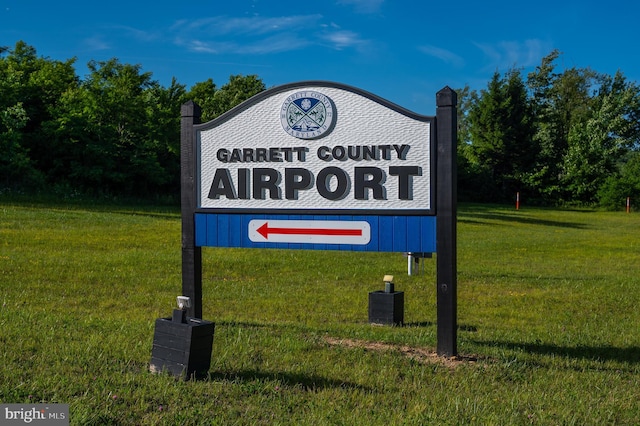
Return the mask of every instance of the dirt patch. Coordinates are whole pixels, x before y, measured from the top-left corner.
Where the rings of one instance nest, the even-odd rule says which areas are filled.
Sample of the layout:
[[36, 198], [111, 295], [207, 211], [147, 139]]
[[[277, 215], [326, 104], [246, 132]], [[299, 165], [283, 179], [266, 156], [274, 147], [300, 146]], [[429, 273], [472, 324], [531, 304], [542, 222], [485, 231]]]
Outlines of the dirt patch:
[[401, 345], [352, 339], [342, 339], [326, 337], [325, 342], [332, 346], [339, 346], [353, 348], [360, 348], [373, 351], [397, 351], [408, 358], [423, 364], [440, 364], [450, 368], [455, 368], [464, 364], [472, 364], [477, 362], [479, 358], [472, 356], [461, 356], [449, 357], [439, 356], [435, 351], [425, 348], [413, 347]]

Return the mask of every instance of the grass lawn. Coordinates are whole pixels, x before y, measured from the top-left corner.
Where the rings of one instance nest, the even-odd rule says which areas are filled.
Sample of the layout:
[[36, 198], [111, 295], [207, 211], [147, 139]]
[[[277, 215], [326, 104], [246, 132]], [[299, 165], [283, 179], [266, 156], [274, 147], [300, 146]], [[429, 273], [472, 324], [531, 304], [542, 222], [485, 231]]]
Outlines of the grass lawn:
[[[155, 318], [170, 316], [180, 290], [180, 218], [177, 209], [122, 206], [71, 206], [3, 201], [0, 207], [0, 403], [70, 403], [71, 424], [101, 425], [294, 424], [322, 425], [459, 424], [638, 424], [640, 412], [640, 215], [582, 210], [521, 209], [501, 206], [462, 205], [458, 217], [458, 360], [442, 360], [432, 355], [436, 344], [435, 259], [427, 259], [421, 275], [407, 276], [406, 258], [400, 253], [367, 253], [204, 248], [203, 253], [204, 318], [216, 322], [211, 371], [205, 380], [186, 382], [148, 372]], [[382, 289], [384, 274], [395, 275], [396, 288], [405, 292], [405, 327], [371, 327], [367, 317], [368, 292]]]

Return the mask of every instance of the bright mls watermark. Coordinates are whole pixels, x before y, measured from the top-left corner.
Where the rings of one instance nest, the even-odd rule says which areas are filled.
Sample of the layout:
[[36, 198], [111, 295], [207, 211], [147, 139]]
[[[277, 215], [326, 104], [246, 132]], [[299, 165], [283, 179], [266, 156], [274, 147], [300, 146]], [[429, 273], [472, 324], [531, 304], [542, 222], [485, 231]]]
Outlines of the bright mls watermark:
[[0, 425], [6, 425], [31, 424], [45, 426], [69, 426], [69, 404], [0, 404]]

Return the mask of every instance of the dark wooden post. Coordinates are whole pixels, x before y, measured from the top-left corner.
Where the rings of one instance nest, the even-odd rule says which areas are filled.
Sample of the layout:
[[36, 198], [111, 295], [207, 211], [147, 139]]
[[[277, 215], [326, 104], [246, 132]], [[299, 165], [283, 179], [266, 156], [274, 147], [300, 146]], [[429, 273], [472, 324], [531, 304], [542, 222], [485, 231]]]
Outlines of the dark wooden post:
[[457, 115], [456, 111], [457, 101], [457, 94], [450, 87], [445, 87], [436, 94], [436, 136], [437, 140], [436, 205], [437, 217], [436, 234], [437, 268], [437, 351], [439, 355], [451, 357], [457, 355], [457, 175]]
[[195, 170], [195, 135], [194, 124], [200, 124], [201, 108], [193, 100], [181, 105], [181, 153], [180, 157], [181, 173], [181, 205], [182, 227], [182, 293], [191, 299], [191, 307], [187, 309], [187, 316], [202, 319], [202, 261], [201, 248], [195, 246], [195, 220], [194, 215], [196, 207]]

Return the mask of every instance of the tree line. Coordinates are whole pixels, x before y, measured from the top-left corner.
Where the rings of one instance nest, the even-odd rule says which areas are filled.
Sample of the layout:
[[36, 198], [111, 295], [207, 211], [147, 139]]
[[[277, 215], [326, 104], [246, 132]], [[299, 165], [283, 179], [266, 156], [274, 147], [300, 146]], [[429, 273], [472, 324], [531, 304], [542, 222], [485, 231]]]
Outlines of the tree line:
[[459, 189], [462, 199], [502, 202], [515, 199], [518, 192], [531, 203], [550, 205], [599, 205], [612, 209], [623, 208], [627, 196], [640, 200], [640, 89], [636, 83], [628, 81], [620, 70], [613, 76], [598, 73], [588, 68], [571, 68], [561, 71], [556, 70], [556, 62], [562, 53], [555, 50], [541, 60], [541, 64], [524, 78], [519, 69], [512, 69], [502, 75], [496, 71], [484, 90], [474, 91], [466, 87], [458, 91], [459, 99], [458, 119], [459, 123], [458, 143]]
[[[0, 48], [0, 190], [44, 192], [64, 196], [74, 193], [102, 196], [107, 195], [157, 197], [176, 196], [179, 190], [180, 106], [189, 99], [201, 105], [205, 121], [212, 119], [266, 88], [257, 75], [234, 75], [220, 88], [210, 79], [195, 84], [188, 89], [174, 78], [168, 87], [162, 86], [138, 65], [124, 64], [115, 59], [89, 62], [87, 76], [77, 77], [74, 59], [59, 61], [38, 56], [34, 47], [20, 41], [12, 48]], [[503, 74], [496, 71], [485, 89], [478, 91], [465, 87], [458, 90], [458, 190], [461, 201], [503, 202], [513, 200], [518, 191], [526, 202], [546, 205], [575, 204], [621, 208], [628, 196], [640, 200], [640, 88], [619, 72], [612, 76], [581, 68], [557, 70], [556, 62], [562, 53], [553, 50], [525, 79], [519, 69], [512, 69]]]
[[264, 83], [255, 75], [234, 75], [220, 88], [210, 79], [194, 84], [189, 90], [175, 79], [165, 88], [152, 78], [152, 73], [142, 71], [141, 66], [121, 63], [116, 59], [88, 62], [88, 76], [81, 80], [76, 74], [73, 59], [59, 61], [37, 56], [35, 48], [21, 41], [12, 49], [0, 49], [0, 173], [0, 190], [47, 192], [66, 196], [75, 193], [96, 196], [132, 196], [155, 197], [178, 196], [180, 187], [180, 107], [186, 100], [194, 100], [203, 108], [202, 120], [210, 120], [265, 89]]

